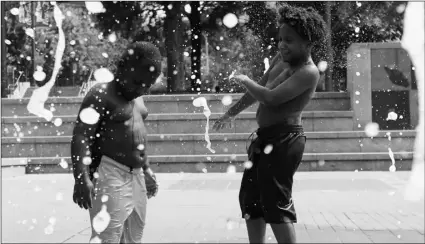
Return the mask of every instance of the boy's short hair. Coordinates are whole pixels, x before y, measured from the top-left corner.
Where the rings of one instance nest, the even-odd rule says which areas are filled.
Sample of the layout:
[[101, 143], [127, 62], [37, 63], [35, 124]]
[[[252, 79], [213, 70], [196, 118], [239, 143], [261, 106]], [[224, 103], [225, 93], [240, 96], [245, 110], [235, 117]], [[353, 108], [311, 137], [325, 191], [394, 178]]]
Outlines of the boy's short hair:
[[158, 76], [161, 72], [161, 65], [162, 57], [158, 48], [154, 44], [147, 42], [136, 42], [129, 45], [127, 49], [124, 53], [119, 61], [117, 66], [117, 70], [119, 74], [125, 74], [125, 72], [147, 72], [154, 76]]
[[311, 7], [305, 8], [293, 6], [283, 3], [278, 11], [279, 15], [278, 20], [279, 25], [287, 24], [294, 28], [299, 35], [305, 40], [311, 42], [313, 45], [324, 42], [328, 33], [327, 27], [325, 22], [320, 14], [316, 10]]

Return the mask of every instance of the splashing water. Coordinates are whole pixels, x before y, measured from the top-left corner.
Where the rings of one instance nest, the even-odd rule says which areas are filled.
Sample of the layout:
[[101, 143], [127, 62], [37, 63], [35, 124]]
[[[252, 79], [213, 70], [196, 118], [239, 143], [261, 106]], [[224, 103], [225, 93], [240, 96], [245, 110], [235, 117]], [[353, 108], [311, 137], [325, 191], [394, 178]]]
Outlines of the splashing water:
[[97, 233], [101, 233], [102, 232], [106, 229], [109, 224], [111, 218], [108, 212], [107, 211], [107, 207], [106, 205], [102, 205], [101, 210], [93, 219], [93, 228]]
[[59, 164], [61, 167], [65, 169], [68, 168], [68, 164], [67, 161], [66, 161], [62, 158]]
[[424, 51], [425, 53], [424, 46], [425, 42], [424, 37], [424, 30], [425, 26], [424, 19], [424, 2], [408, 2], [407, 6], [405, 9], [403, 34], [402, 41], [402, 45], [408, 52], [414, 66], [417, 79], [419, 107], [419, 122], [416, 128], [417, 132], [414, 146], [415, 150], [412, 166], [412, 172], [406, 187], [404, 196], [406, 200], [416, 201], [422, 199], [424, 195], [424, 155], [423, 150], [425, 142], [425, 133], [424, 129], [425, 125], [425, 121], [424, 87], [425, 83], [424, 70], [425, 62]]
[[211, 147], [211, 144], [208, 132], [209, 130], [209, 118], [211, 114], [211, 112], [209, 108], [208, 107], [205, 97], [199, 97], [193, 100], [193, 105], [196, 107], [202, 107], [204, 108], [203, 112], [207, 119], [206, 126], [205, 136], [205, 140], [207, 143], [207, 144], [206, 148], [210, 150], [211, 153], [215, 153], [215, 149], [214, 151]]
[[396, 170], [395, 163], [394, 154], [392, 150], [390, 149], [392, 148], [388, 148], [389, 154], [392, 164], [389, 168], [390, 173], [391, 172], [395, 172]]
[[61, 126], [63, 122], [62, 119], [58, 118], [57, 117], [54, 121], [54, 125], [57, 127]]
[[372, 122], [370, 123], [368, 123], [365, 127], [365, 134], [369, 137], [374, 137], [378, 135], [379, 133], [379, 124]]
[[102, 195], [101, 200], [102, 203], [104, 203], [108, 201], [109, 197], [108, 195]]
[[226, 14], [223, 18], [223, 23], [226, 27], [230, 28], [234, 28], [238, 23], [238, 19], [236, 15], [232, 13], [230, 13]]
[[27, 106], [27, 110], [31, 113], [37, 116], [42, 117], [49, 121], [53, 118], [52, 112], [44, 108], [44, 104], [48, 98], [48, 95], [55, 82], [56, 78], [61, 66], [62, 57], [65, 49], [65, 37], [64, 32], [62, 28], [62, 22], [64, 17], [59, 7], [55, 3], [54, 8], [54, 17], [59, 33], [59, 37], [56, 51], [55, 56], [55, 61], [51, 79], [43, 86], [38, 88], [34, 90], [29, 102]]
[[37, 66], [37, 71], [34, 72], [33, 77], [36, 81], [40, 81], [40, 82], [45, 80], [46, 76], [46, 75], [43, 71], [42, 67], [41, 66]]
[[264, 73], [266, 73], [270, 66], [269, 61], [269, 59], [267, 58], [265, 58], [264, 61], [265, 68]]
[[231, 80], [234, 76], [236, 72], [236, 70], [232, 71], [232, 72], [229, 77], [228, 79]]

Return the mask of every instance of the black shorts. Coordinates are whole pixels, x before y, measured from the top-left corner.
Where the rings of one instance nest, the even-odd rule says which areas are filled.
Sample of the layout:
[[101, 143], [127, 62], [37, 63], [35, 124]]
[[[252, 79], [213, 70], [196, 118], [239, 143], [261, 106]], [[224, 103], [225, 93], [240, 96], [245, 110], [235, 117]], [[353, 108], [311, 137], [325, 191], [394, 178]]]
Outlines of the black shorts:
[[296, 223], [297, 219], [292, 194], [293, 176], [301, 162], [304, 151], [306, 140], [302, 126], [294, 125], [277, 125], [258, 129], [256, 133], [258, 137], [251, 141], [248, 151], [248, 158], [252, 163], [252, 167], [244, 170], [239, 196], [239, 201], [243, 218], [248, 219], [264, 218], [267, 223], [285, 223], [289, 222]]

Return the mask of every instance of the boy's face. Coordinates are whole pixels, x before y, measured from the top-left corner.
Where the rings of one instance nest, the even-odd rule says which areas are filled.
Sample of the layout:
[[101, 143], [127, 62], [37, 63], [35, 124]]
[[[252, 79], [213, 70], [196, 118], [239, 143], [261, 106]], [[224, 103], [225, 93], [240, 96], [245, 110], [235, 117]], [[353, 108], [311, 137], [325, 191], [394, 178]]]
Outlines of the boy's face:
[[279, 42], [278, 47], [282, 57], [285, 62], [292, 63], [297, 61], [301, 59], [307, 55], [308, 51], [308, 42], [303, 39], [295, 30], [294, 28], [287, 24], [283, 24], [280, 28], [278, 38]]
[[152, 65], [152, 68], [148, 68], [148, 70], [144, 70], [146, 69], [141, 67], [140, 68], [132, 70], [125, 72], [123, 81], [118, 82], [121, 84], [124, 95], [127, 99], [131, 100], [138, 97], [146, 94], [149, 92], [149, 88], [154, 84], [156, 80], [159, 76], [160, 72], [157, 71], [156, 72]]

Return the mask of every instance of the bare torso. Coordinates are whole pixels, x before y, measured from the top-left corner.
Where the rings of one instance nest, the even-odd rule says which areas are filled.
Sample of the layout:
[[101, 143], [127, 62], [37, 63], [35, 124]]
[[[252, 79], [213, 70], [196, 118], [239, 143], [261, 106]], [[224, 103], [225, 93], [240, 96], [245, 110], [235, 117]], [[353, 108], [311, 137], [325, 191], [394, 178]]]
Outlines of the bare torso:
[[[260, 128], [270, 126], [277, 124], [283, 124], [300, 125], [302, 124], [301, 117], [302, 112], [312, 98], [315, 91], [315, 87], [305, 91], [305, 92], [291, 100], [282, 104], [275, 106], [268, 106], [262, 103], [259, 104], [256, 115], [257, 123]], [[284, 62], [280, 60], [271, 68], [265, 87], [272, 89], [282, 83], [274, 79], [283, 72], [285, 77], [282, 82], [291, 76], [296, 70], [291, 69], [288, 64]]]
[[105, 116], [100, 126], [99, 137], [96, 138], [95, 145], [99, 147], [99, 152], [103, 155], [107, 156], [124, 165], [135, 168], [139, 168], [143, 166], [145, 161], [144, 162], [147, 138], [147, 131], [144, 124], [144, 121], [148, 114], [148, 112], [141, 96], [130, 102], [125, 101], [121, 98], [117, 96], [108, 97], [107, 107]]

